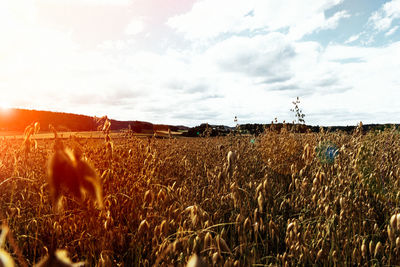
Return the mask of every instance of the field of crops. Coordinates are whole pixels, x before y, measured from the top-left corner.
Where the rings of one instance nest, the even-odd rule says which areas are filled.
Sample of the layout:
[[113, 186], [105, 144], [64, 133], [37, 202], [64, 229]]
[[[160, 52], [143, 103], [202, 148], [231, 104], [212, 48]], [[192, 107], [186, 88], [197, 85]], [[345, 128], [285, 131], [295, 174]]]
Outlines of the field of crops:
[[103, 210], [91, 198], [81, 201], [70, 192], [65, 195], [61, 209], [54, 208], [48, 176], [49, 160], [54, 153], [54, 139], [39, 140], [27, 149], [19, 139], [5, 139], [0, 141], [0, 213], [2, 224], [0, 259], [8, 255], [20, 266], [31, 266], [59, 248], [67, 251], [72, 262], [84, 261], [88, 266], [141, 266], [164, 265], [185, 266], [190, 259], [190, 266], [210, 266], [327, 265], [393, 265], [400, 262], [400, 215], [396, 217], [400, 204], [400, 135], [396, 129], [362, 134], [360, 129], [351, 135], [340, 133], [297, 134], [284, 131], [277, 133], [272, 129], [257, 137], [232, 136], [209, 138], [176, 138], [166, 139], [129, 137], [107, 140], [84, 138], [70, 138], [62, 141], [64, 146], [79, 152], [98, 174], [102, 192]]

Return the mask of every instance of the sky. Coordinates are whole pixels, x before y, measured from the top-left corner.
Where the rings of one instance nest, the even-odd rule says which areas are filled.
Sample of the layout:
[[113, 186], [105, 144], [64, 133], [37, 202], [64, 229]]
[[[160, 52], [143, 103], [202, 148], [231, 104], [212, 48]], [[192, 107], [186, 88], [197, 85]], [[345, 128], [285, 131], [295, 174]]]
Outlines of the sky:
[[100, 117], [104, 115], [117, 120], [137, 120], [177, 125], [195, 126], [202, 123], [235, 125], [234, 116], [238, 117], [238, 123], [269, 123], [273, 120], [291, 122], [295, 119], [292, 102], [298, 97], [307, 125], [356, 125], [360, 120], [364, 123], [400, 123], [400, 0], [184, 0], [0, 0], [0, 108], [13, 107], [74, 113]]

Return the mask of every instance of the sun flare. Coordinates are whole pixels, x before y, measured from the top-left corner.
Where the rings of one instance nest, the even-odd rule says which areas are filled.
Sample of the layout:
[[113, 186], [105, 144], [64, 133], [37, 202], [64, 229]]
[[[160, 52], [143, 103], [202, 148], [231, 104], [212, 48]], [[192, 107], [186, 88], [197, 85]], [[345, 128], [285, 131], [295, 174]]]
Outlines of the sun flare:
[[4, 112], [8, 112], [10, 109], [11, 108], [9, 104], [4, 102], [0, 102], [0, 111]]

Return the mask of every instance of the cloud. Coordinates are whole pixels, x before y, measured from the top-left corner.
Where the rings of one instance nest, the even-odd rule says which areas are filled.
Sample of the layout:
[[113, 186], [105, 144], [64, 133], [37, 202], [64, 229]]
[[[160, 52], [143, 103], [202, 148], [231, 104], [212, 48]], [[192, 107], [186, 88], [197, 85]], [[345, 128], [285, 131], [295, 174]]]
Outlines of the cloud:
[[217, 118], [221, 116], [221, 113], [215, 110], [203, 109], [193, 109], [190, 107], [184, 111], [178, 111], [171, 113], [171, 117], [176, 119], [179, 120], [185, 119], [190, 121], [194, 121], [196, 122], [201, 121], [205, 122], [209, 120], [211, 118]]
[[331, 29], [336, 27], [340, 19], [349, 17], [348, 11], [339, 11], [329, 18], [325, 17], [324, 11], [341, 3], [343, 0], [325, 0], [316, 2], [312, 0], [299, 1], [293, 0], [271, 1], [258, 0], [242, 1], [220, 0], [204, 0], [195, 3], [191, 11], [171, 18], [168, 20], [167, 24], [178, 32], [183, 33], [186, 38], [192, 40], [214, 38], [223, 34], [262, 30], [273, 31], [289, 28], [289, 32], [293, 39], [300, 39], [305, 35], [317, 30]]
[[[337, 45], [328, 47], [324, 54], [324, 59], [334, 64], [333, 66], [337, 65], [336, 69], [341, 78], [343, 84], [352, 89], [346, 91], [343, 95], [343, 104], [351, 107], [356, 112], [363, 112], [367, 110], [372, 110], [381, 111], [389, 109], [393, 111], [396, 110], [400, 111], [395, 103], [394, 99], [400, 96], [397, 89], [397, 85], [400, 79], [394, 70], [399, 68], [399, 64], [391, 59], [396, 54], [400, 53], [400, 42], [396, 42], [384, 47], [364, 47]], [[362, 59], [355, 62], [344, 64], [331, 62], [339, 59], [354, 58]]]
[[[135, 1], [133, 0], [66, 0], [57, 0], [57, 2], [64, 4], [66, 3], [76, 5], [81, 5], [100, 6], [102, 5], [107, 6], [126, 6], [130, 5]], [[47, 3], [51, 3], [55, 1], [50, 0], [38, 0], [38, 2]]]
[[343, 43], [348, 44], [352, 43], [356, 41], [360, 38], [361, 34], [360, 32], [360, 34], [356, 34], [351, 36]]
[[240, 37], [234, 36], [218, 43], [206, 51], [205, 56], [213, 59], [221, 71], [237, 73], [239, 75], [245, 75], [249, 77], [260, 77], [264, 80], [281, 80], [286, 79], [292, 75], [288, 69], [288, 63], [296, 54], [294, 49], [286, 39], [284, 35], [279, 33], [273, 33], [265, 35], [257, 35], [253, 37]]
[[184, 34], [189, 39], [206, 39], [215, 37], [223, 33], [236, 32], [243, 30], [245, 27], [243, 19], [252, 9], [251, 1], [211, 0], [203, 0], [195, 3], [190, 11], [187, 13], [175, 16], [169, 19], [167, 23], [169, 26]]
[[393, 0], [391, 1], [386, 3], [377, 11], [373, 12], [369, 19], [369, 23], [371, 23], [374, 29], [378, 31], [384, 31], [388, 30], [391, 26], [394, 20], [399, 19], [400, 17], [400, 0]]
[[340, 20], [346, 18], [350, 17], [349, 13], [343, 10], [336, 13], [332, 16], [328, 18], [326, 18], [323, 12], [316, 13], [312, 16], [305, 19], [291, 26], [289, 30], [289, 38], [294, 39], [292, 40], [297, 40], [301, 39], [305, 35], [313, 33], [314, 31], [318, 31], [330, 29], [335, 29], [338, 25]]
[[397, 30], [399, 27], [400, 26], [395, 26], [393, 27], [388, 31], [385, 33], [385, 36], [390, 36], [394, 34]]
[[276, 84], [272, 86], [271, 86], [270, 90], [273, 91], [298, 91], [300, 89], [298, 85], [290, 83], [286, 83], [282, 84]]
[[333, 16], [326, 19], [324, 24], [321, 27], [321, 29], [335, 29], [338, 25], [339, 21], [344, 18], [349, 18], [350, 16], [349, 12], [345, 10], [341, 10], [343, 11], [336, 12]]
[[135, 18], [126, 26], [125, 30], [125, 34], [130, 35], [134, 35], [138, 34], [142, 32], [144, 28], [144, 23], [142, 19], [139, 19]]

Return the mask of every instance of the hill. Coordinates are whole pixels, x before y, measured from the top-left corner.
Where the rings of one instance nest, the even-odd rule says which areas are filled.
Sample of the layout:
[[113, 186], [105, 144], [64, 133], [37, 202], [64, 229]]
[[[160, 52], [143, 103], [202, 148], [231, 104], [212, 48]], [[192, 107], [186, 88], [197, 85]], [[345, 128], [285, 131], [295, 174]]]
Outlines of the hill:
[[[25, 127], [33, 122], [39, 122], [41, 126], [41, 130], [46, 131], [50, 130], [48, 127], [51, 123], [58, 131], [94, 131], [99, 129], [102, 125], [103, 119], [89, 116], [69, 113], [56, 112], [21, 109], [10, 109], [6, 111], [0, 111], [0, 131], [24, 131]], [[184, 126], [160, 125], [142, 121], [120, 121], [111, 119], [111, 130], [130, 129], [138, 133], [151, 133], [155, 130], [166, 130], [170, 129], [173, 131], [189, 129]]]

